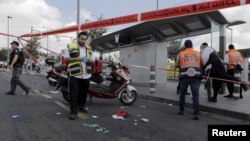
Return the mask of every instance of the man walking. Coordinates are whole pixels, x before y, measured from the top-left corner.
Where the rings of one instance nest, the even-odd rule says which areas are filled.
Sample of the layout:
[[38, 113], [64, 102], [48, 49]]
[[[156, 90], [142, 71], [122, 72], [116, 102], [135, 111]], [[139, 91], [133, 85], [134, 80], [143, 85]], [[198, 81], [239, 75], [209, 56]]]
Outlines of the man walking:
[[18, 84], [26, 93], [26, 95], [28, 95], [31, 89], [31, 87], [26, 86], [22, 81], [20, 78], [22, 73], [22, 70], [24, 62], [24, 55], [22, 49], [18, 48], [19, 44], [16, 40], [9, 44], [11, 44], [12, 50], [10, 57], [9, 67], [12, 71], [13, 68], [13, 71], [11, 81], [11, 90], [5, 93], [8, 95], [15, 95], [15, 91]]

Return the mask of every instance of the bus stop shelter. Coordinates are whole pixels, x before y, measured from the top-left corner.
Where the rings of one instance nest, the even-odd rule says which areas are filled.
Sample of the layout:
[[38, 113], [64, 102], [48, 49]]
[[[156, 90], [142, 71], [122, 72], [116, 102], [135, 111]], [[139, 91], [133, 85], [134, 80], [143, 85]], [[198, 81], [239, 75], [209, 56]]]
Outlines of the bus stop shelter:
[[[167, 56], [167, 51], [168, 41], [172, 40], [185, 38], [200, 35], [211, 33], [212, 26], [215, 24], [219, 27], [219, 52], [221, 57], [223, 57], [225, 53], [226, 49], [226, 27], [233, 26], [245, 23], [244, 21], [236, 21], [232, 22], [228, 20], [218, 11], [213, 11], [211, 12], [191, 15], [175, 17], [171, 18], [145, 22], [120, 30], [101, 37], [96, 39], [92, 41], [92, 45], [93, 49], [98, 51], [102, 53], [106, 53], [114, 51], [120, 51], [120, 57], [124, 58], [126, 63], [129, 64], [141, 66], [148, 66], [155, 65], [160, 68], [166, 68]], [[134, 83], [147, 83], [152, 82], [156, 84], [165, 84], [167, 80], [166, 72], [161, 70], [156, 70], [155, 75], [155, 79], [151, 80], [149, 76], [149, 70], [132, 67], [130, 65], [130, 69]]]

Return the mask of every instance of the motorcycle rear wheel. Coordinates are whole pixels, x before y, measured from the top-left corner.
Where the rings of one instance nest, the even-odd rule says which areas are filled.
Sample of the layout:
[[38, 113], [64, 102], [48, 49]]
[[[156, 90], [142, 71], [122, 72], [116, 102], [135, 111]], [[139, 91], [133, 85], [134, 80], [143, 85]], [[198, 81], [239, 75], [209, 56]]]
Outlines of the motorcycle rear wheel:
[[62, 94], [62, 95], [65, 101], [70, 102], [70, 96], [68, 92], [62, 91], [61, 90]]
[[136, 101], [137, 97], [137, 92], [136, 91], [132, 91], [131, 94], [131, 95], [130, 97], [126, 91], [123, 91], [121, 94], [120, 99], [119, 99], [122, 104], [127, 106], [130, 105], [131, 105]]

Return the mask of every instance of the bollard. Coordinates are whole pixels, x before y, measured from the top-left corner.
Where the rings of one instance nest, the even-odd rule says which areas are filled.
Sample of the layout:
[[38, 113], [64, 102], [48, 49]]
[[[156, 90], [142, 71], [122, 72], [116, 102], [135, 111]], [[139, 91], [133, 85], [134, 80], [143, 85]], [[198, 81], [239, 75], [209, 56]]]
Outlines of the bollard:
[[156, 79], [155, 81], [156, 75], [155, 77], [156, 73], [156, 67], [154, 66], [150, 66], [150, 94], [155, 94], [156, 86]]
[[[233, 96], [238, 97], [240, 97], [240, 85], [235, 83], [234, 82], [234, 87]], [[234, 72], [234, 77], [238, 80], [240, 81], [241, 79], [241, 72], [239, 70], [235, 69]]]

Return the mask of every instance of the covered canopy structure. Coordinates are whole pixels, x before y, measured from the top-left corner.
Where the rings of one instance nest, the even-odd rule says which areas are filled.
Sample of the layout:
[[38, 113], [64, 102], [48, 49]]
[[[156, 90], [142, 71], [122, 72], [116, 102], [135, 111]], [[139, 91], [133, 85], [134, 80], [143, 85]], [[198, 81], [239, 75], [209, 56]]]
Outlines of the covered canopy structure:
[[[153, 21], [144, 22], [113, 33], [107, 35], [92, 41], [92, 45], [94, 49], [104, 53], [116, 50], [118, 50], [123, 47], [132, 46], [136, 44], [139, 44], [147, 42], [171, 40], [185, 38], [187, 37], [211, 33], [211, 22], [214, 22], [218, 24], [223, 25], [231, 26], [241, 24], [245, 22], [241, 21], [237, 21], [231, 22], [225, 19], [225, 17], [218, 11], [214, 11], [206, 13], [191, 15], [183, 16]], [[117, 44], [115, 40], [115, 36], [119, 35], [127, 42], [124, 44]]]
[[[213, 11], [211, 12], [181, 16], [165, 19], [144, 22], [109, 34], [99, 38], [92, 41], [92, 45], [93, 49], [101, 52], [102, 53], [106, 53], [114, 51], [120, 51], [120, 57], [125, 58], [127, 64], [142, 66], [148, 66], [155, 65], [161, 68], [166, 68], [167, 56], [167, 51], [168, 41], [176, 39], [184, 38], [211, 33], [211, 29], [214, 23], [219, 26], [220, 34], [219, 41], [220, 51], [221, 57], [224, 56], [226, 48], [226, 42], [225, 38], [226, 34], [226, 27], [231, 26], [237, 25], [245, 23], [244, 21], [236, 21], [232, 22], [227, 20], [219, 11]], [[155, 76], [155, 80], [150, 80], [149, 74], [149, 70], [141, 69], [133, 67], [130, 67], [131, 75], [132, 73], [133, 82], [138, 83], [148, 83], [152, 81], [157, 84], [165, 84], [167, 80], [166, 71], [156, 70]], [[119, 35], [119, 41], [117, 42], [118, 37]]]

